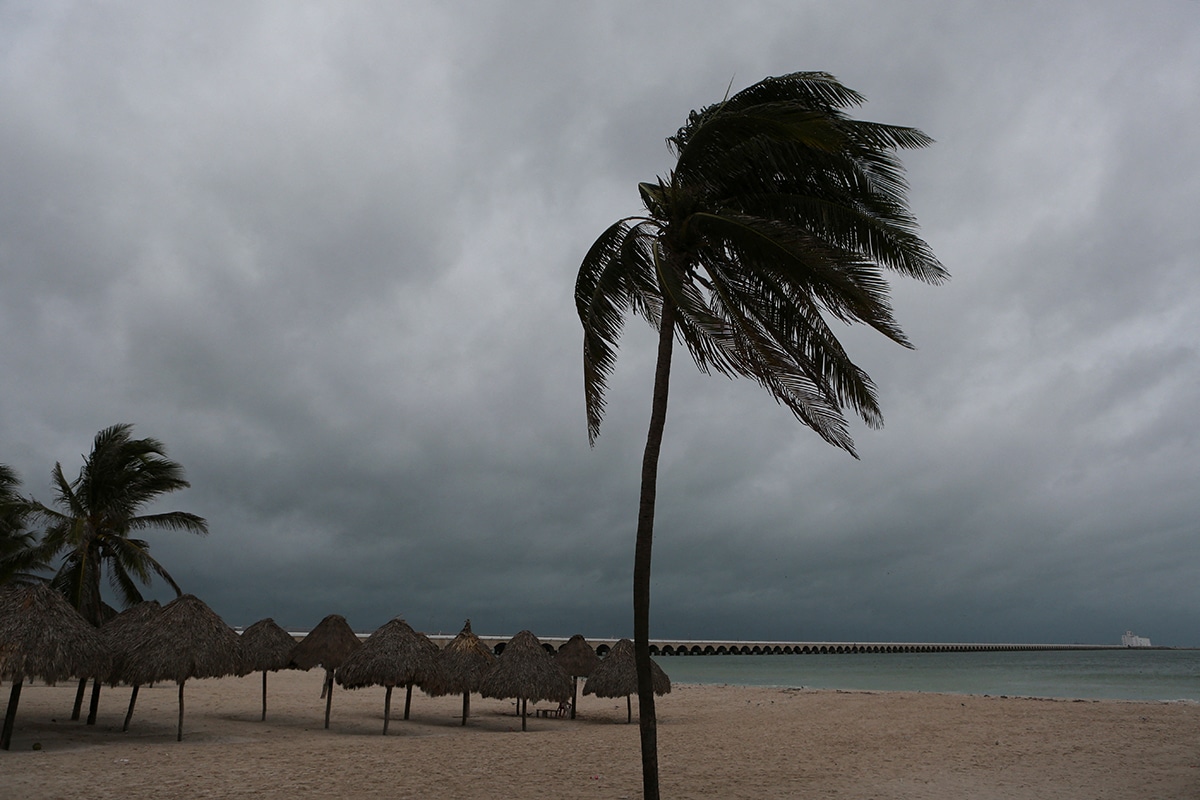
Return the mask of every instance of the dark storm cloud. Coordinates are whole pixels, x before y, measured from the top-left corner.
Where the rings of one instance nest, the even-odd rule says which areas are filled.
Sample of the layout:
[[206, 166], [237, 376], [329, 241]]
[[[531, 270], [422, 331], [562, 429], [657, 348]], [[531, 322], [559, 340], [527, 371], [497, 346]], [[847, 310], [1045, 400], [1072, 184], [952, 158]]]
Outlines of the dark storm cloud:
[[847, 348], [878, 383], [888, 427], [855, 431], [861, 462], [828, 447], [753, 386], [701, 375], [677, 360], [660, 480], [653, 625], [657, 636], [1112, 641], [1128, 626], [1163, 643], [1196, 644], [1197, 440], [1190, 416], [1200, 397], [1193, 199], [1200, 194], [1193, 87], [1200, 65], [1197, 4], [790, 4], [737, 4], [410, 4], [394, 9], [264, 3], [215, 6], [43, 4], [0, 9], [0, 371], [0, 455], [44, 501], [54, 461], [73, 475], [96, 430], [122, 420], [165, 442], [194, 485], [165, 502], [209, 518], [210, 537], [153, 534], [152, 549], [183, 585], [238, 625], [266, 616], [302, 628], [335, 611], [366, 631], [400, 613], [421, 630], [455, 631], [469, 615], [478, 631], [628, 635], [632, 535], [654, 342], [644, 321], [629, 320], [600, 441], [587, 448], [572, 279], [584, 251], [606, 225], [638, 210], [636, 183], [670, 170], [664, 141], [695, 109], [768, 74], [825, 69], [870, 98], [862, 116], [925, 129], [938, 144], [905, 157], [922, 232], [954, 276], [943, 288], [896, 284], [896, 314], [919, 349], [906, 352], [866, 332], [846, 330]]

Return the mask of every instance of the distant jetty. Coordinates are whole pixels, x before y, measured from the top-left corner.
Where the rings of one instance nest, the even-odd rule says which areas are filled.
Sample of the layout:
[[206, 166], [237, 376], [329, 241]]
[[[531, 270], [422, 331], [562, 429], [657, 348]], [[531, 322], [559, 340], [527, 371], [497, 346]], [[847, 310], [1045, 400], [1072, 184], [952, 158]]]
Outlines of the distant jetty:
[[[1122, 636], [1122, 644], [990, 643], [960, 642], [845, 642], [655, 639], [650, 642], [650, 653], [655, 656], [762, 655], [804, 655], [890, 653], [925, 653], [1031, 651], [1088, 651], [1125, 649], [1129, 647], [1152, 647], [1148, 639], [1136, 637], [1143, 644], [1129, 645]], [[480, 642], [498, 655], [512, 636], [506, 635], [479, 635]], [[619, 637], [586, 637], [598, 654], [604, 656], [616, 643]], [[539, 640], [548, 652], [555, 653], [570, 638], [563, 636], [538, 636]], [[451, 634], [425, 634], [436, 644], [442, 647], [455, 637]], [[298, 642], [307, 634], [303, 631], [288, 631]], [[358, 633], [359, 639], [365, 639], [369, 633]]]

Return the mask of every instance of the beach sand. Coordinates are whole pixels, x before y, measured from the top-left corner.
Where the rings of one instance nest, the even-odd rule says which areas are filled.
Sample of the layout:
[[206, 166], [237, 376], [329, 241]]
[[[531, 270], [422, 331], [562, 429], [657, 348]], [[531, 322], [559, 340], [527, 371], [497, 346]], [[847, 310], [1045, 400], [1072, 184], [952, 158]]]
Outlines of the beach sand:
[[[460, 697], [430, 698], [415, 689], [410, 720], [403, 720], [404, 690], [395, 690], [389, 735], [382, 736], [384, 689], [335, 690], [330, 730], [323, 729], [322, 672], [269, 673], [267, 721], [261, 721], [261, 675], [186, 683], [184, 740], [176, 743], [177, 689], [171, 684], [142, 687], [129, 733], [120, 733], [130, 689], [104, 687], [96, 726], [68, 721], [75, 686], [27, 684], [23, 689], [11, 752], [0, 752], [0, 798], [287, 798], [640, 798], [641, 788], [638, 725], [626, 723], [625, 701], [581, 696], [578, 719], [531, 717], [523, 734], [512, 702], [472, 698], [472, 716], [465, 728], [459, 725]], [[1200, 798], [1200, 704], [1053, 700], [933, 694], [848, 692], [680, 685], [657, 703], [662, 790], [665, 798], [851, 798], [996, 799]]]

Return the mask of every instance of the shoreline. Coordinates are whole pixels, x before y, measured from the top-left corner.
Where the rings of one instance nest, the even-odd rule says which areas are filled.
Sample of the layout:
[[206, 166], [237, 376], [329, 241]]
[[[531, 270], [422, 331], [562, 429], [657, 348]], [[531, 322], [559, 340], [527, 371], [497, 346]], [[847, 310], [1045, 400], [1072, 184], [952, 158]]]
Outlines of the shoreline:
[[[531, 716], [524, 734], [511, 702], [471, 697], [472, 717], [460, 726], [461, 696], [431, 698], [414, 689], [410, 721], [403, 720], [403, 691], [394, 692], [389, 735], [382, 736], [384, 688], [334, 691], [330, 729], [323, 729], [322, 671], [268, 673], [268, 719], [261, 721], [261, 675], [190, 681], [185, 686], [184, 740], [175, 742], [177, 688], [173, 683], [141, 688], [129, 733], [120, 733], [130, 689], [103, 687], [96, 726], [69, 721], [75, 682], [23, 687], [11, 751], [0, 754], [0, 772], [13, 795], [34, 800], [83, 796], [134, 800], [175, 796], [287, 798], [321, 793], [331, 796], [476, 798], [541, 794], [571, 798], [641, 797], [638, 724], [626, 724], [625, 700], [579, 696], [578, 720]], [[1200, 704], [1186, 701], [1087, 700], [933, 693], [681, 684], [656, 702], [663, 795], [675, 798], [723, 797], [956, 798], [1192, 798], [1200, 796]]]

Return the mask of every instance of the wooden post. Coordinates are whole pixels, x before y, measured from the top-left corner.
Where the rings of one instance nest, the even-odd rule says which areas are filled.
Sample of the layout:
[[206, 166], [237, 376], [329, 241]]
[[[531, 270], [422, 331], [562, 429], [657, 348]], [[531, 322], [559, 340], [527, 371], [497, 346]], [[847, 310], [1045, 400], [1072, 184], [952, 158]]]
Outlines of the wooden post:
[[470, 710], [470, 692], [464, 690], [462, 710], [462, 720], [461, 725], [465, 726]]
[[86, 722], [87, 725], [94, 725], [96, 721], [101, 685], [98, 677], [94, 677], [88, 715]]
[[139, 689], [139, 685], [135, 683], [132, 687], [130, 699], [127, 712], [122, 729], [123, 732], [127, 732], [131, 720]]
[[77, 721], [80, 719], [83, 700], [87, 683], [87, 678], [81, 678], [78, 687], [73, 707], [71, 718], [72, 721]]
[[326, 669], [326, 675], [325, 688], [323, 693], [326, 699], [326, 705], [324, 726], [327, 730], [329, 726], [333, 687], [333, 670]]
[[390, 710], [393, 686], [389, 684], [386, 687], [384, 724], [383, 731], [383, 735], [387, 735], [390, 719]]
[[262, 673], [262, 713], [261, 720], [265, 720], [267, 708], [267, 670], [264, 669]]
[[178, 683], [178, 700], [179, 710], [177, 736], [177, 741], [182, 741], [182, 737], [184, 713], [184, 685], [185, 681], [181, 680]]
[[410, 716], [411, 697], [412, 697], [413, 682], [409, 681], [406, 685], [406, 694], [404, 714], [404, 720], [408, 720]]
[[10, 693], [10, 697], [5, 716], [2, 731], [0, 731], [0, 749], [9, 750], [12, 736], [16, 713], [23, 683], [23, 677], [19, 677], [13, 683]]

